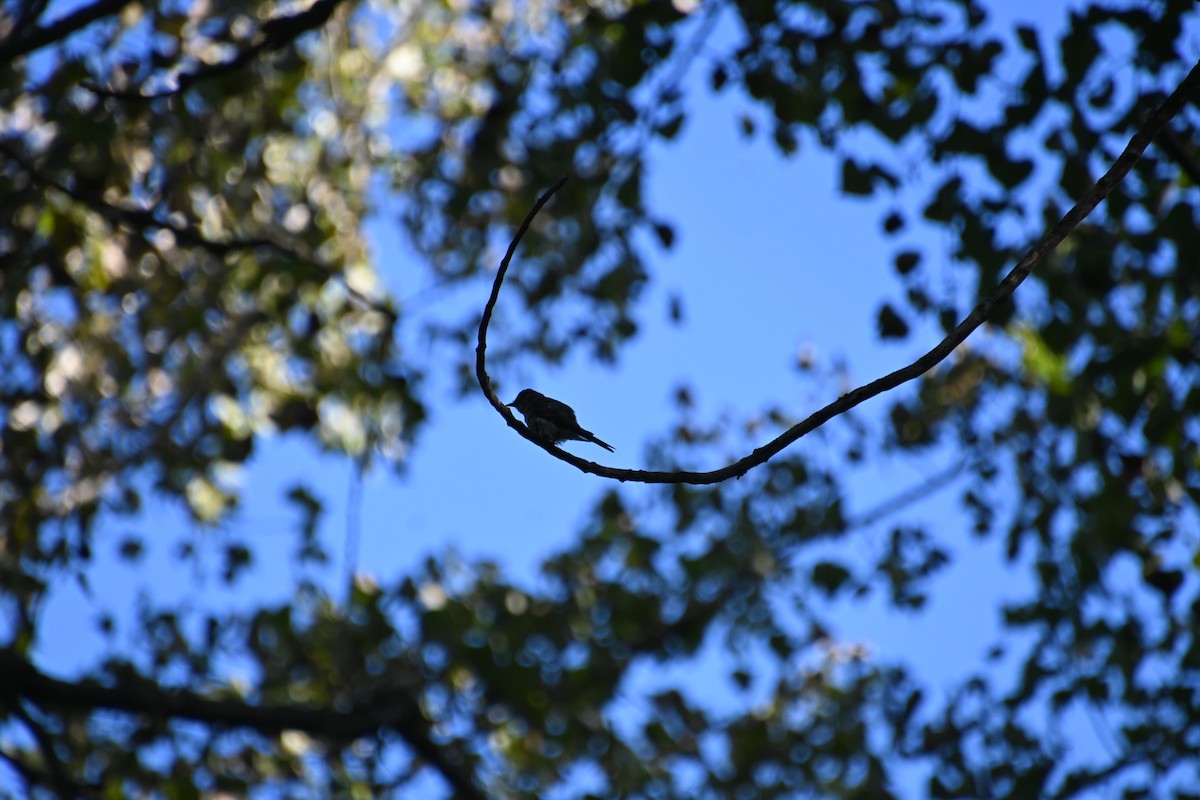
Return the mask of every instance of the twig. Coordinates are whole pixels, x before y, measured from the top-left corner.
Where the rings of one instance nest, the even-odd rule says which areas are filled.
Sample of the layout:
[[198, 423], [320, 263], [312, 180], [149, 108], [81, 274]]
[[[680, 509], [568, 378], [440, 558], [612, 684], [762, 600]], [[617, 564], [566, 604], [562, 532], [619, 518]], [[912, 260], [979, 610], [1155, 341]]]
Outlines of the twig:
[[944, 488], [971, 464], [967, 459], [961, 459], [943, 470], [881, 502], [871, 509], [845, 523], [842, 529], [848, 530], [868, 527], [920, 501]]
[[486, 330], [501, 284], [514, 251], [536, 214], [562, 182], [552, 187], [537, 201], [515, 236], [496, 276], [491, 294], [481, 319], [477, 352], [476, 375], [485, 394], [511, 427], [558, 458], [585, 472], [622, 481], [661, 484], [686, 483], [696, 485], [714, 484], [741, 475], [762, 464], [802, 437], [839, 415], [876, 396], [923, 375], [946, 358], [972, 333], [991, 317], [1042, 260], [1058, 246], [1113, 190], [1124, 178], [1150, 143], [1200, 87], [1200, 63], [1197, 63], [1171, 95], [1156, 109], [1113, 165], [1077, 203], [1032, 248], [1014, 267], [989, 296], [979, 303], [963, 321], [935, 347], [912, 363], [851, 391], [816, 412], [768, 443], [728, 466], [707, 472], [634, 470], [605, 467], [534, 439], [493, 394], [485, 369]]
[[360, 547], [363, 482], [365, 467], [365, 457], [353, 458], [346, 500], [344, 552], [343, 558], [346, 581], [346, 606], [349, 607], [354, 595], [357, 560]]
[[524, 424], [518, 421], [505, 404], [496, 396], [486, 371], [486, 334], [505, 274], [517, 247], [536, 215], [549, 200], [567, 181], [568, 177], [564, 176], [539, 197], [522, 223], [502, 260], [493, 285], [491, 295], [486, 303], [481, 317], [476, 355], [476, 376], [485, 395], [493, 406], [505, 419], [509, 425], [530, 441], [540, 445], [551, 452], [564, 452], [532, 435]]

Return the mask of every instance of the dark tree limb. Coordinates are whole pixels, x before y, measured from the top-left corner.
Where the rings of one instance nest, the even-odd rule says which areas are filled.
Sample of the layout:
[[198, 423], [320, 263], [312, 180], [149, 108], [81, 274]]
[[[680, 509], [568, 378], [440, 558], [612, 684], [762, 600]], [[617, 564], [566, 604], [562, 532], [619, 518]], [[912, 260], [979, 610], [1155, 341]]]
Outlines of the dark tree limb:
[[537, 439], [512, 414], [495, 395], [486, 372], [485, 356], [487, 328], [508, 266], [517, 246], [537, 213], [566, 179], [554, 185], [539, 198], [515, 235], [498, 271], [481, 319], [477, 346], [476, 375], [484, 394], [512, 428], [556, 457], [585, 472], [617, 480], [657, 484], [713, 484], [742, 475], [765, 462], [808, 433], [868, 400], [923, 375], [946, 358], [1006, 302], [1037, 265], [1061, 243], [1121, 182], [1151, 142], [1179, 112], [1200, 87], [1200, 63], [1196, 63], [1174, 92], [1153, 113], [1110, 168], [1094, 185], [1019, 261], [988, 297], [981, 301], [959, 325], [932, 349], [912, 363], [847, 393], [741, 459], [720, 469], [704, 472], [682, 471], [658, 471], [612, 468], [588, 461]]
[[323, 740], [348, 741], [389, 729], [398, 733], [419, 758], [436, 770], [454, 790], [455, 796], [472, 800], [486, 800], [486, 795], [473, 784], [469, 768], [453, 762], [445, 751], [434, 742], [414, 698], [391, 693], [347, 711], [295, 704], [283, 705], [254, 704], [243, 700], [210, 698], [188, 690], [168, 690], [152, 680], [134, 675], [125, 675], [108, 686], [90, 679], [71, 683], [48, 676], [13, 651], [0, 651], [0, 706], [26, 700], [42, 707], [82, 713], [105, 709], [160, 719], [183, 719], [215, 726], [244, 728], [272, 737], [290, 729], [300, 731]]
[[384, 314], [393, 326], [398, 318], [394, 310], [373, 300], [352, 287], [337, 269], [265, 236], [253, 237], [231, 237], [220, 240], [208, 239], [192, 225], [164, 220], [152, 210], [135, 208], [109, 203], [101, 198], [88, 195], [75, 187], [46, 175], [10, 141], [0, 140], [0, 154], [10, 159], [24, 170], [34, 182], [45, 188], [53, 189], [94, 211], [114, 226], [127, 226], [135, 230], [165, 229], [170, 231], [183, 244], [202, 248], [219, 259], [233, 252], [262, 249], [284, 259], [294, 261], [339, 282], [352, 300], [362, 308]]
[[491, 293], [483, 311], [479, 329], [476, 356], [476, 376], [485, 395], [496, 410], [504, 417], [508, 424], [529, 440], [543, 447], [553, 454], [570, 455], [552, 445], [548, 445], [533, 435], [523, 423], [519, 422], [505, 404], [496, 395], [486, 371], [486, 334], [504, 277], [517, 247], [536, 215], [549, 200], [566, 182], [569, 178], [563, 177], [540, 196], [522, 223], [502, 260], [493, 285]]
[[302, 34], [323, 25], [344, 0], [319, 0], [306, 9], [292, 14], [282, 15], [266, 21], [251, 44], [238, 50], [234, 57], [178, 74], [175, 87], [154, 92], [143, 92], [139, 89], [126, 90], [112, 89], [91, 84], [83, 84], [84, 88], [99, 96], [134, 102], [147, 102], [182, 94], [197, 83], [232, 73], [244, 67], [263, 53], [280, 49], [291, 43]]
[[47, 25], [35, 28], [22, 35], [11, 35], [0, 43], [0, 63], [6, 64], [11, 60], [63, 39], [98, 20], [117, 13], [126, 6], [131, 4], [133, 0], [97, 0], [97, 1]]
[[14, 11], [10, 20], [10, 26], [3, 39], [4, 42], [19, 40], [29, 28], [36, 24], [46, 9], [49, 0], [28, 0], [25, 2], [16, 4], [17, 8]]
[[16, 753], [23, 752], [12, 749], [7, 751], [0, 747], [0, 763], [6, 763], [23, 783], [28, 795], [32, 795], [33, 788], [53, 783], [51, 777], [43, 771], [36, 769]]

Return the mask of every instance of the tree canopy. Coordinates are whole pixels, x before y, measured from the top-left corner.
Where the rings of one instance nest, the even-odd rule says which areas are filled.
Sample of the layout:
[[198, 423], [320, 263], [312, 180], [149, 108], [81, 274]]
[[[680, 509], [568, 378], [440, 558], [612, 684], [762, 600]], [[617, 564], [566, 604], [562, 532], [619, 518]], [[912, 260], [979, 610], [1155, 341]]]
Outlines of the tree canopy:
[[[1039, 262], [1013, 302], [997, 303], [979, 334], [907, 390], [882, 396], [882, 427], [850, 421], [833, 464], [791, 447], [736, 479], [701, 487], [678, 482], [643, 491], [604, 482], [584, 525], [531, 586], [486, 562], [435, 556], [404, 575], [356, 582], [345, 600], [301, 571], [288, 601], [232, 610], [147, 603], [134, 637], [69, 672], [39, 659], [45, 597], [64, 581], [88, 582], [105, 525], [167, 498], [204, 526], [228, 520], [242, 500], [227, 471], [248, 462], [280, 431], [311, 438], [367, 467], [403, 469], [432, 419], [427, 382], [449, 377], [476, 403], [474, 337], [497, 258], [544, 189], [571, 176], [531, 225], [505, 283], [505, 338], [488, 343], [491, 370], [533, 358], [556, 365], [577, 354], [617, 366], [648, 312], [640, 299], [678, 233], [645, 194], [650, 151], [679, 137], [702, 91], [738, 97], [757, 112], [734, 122], [788, 156], [819, 151], [839, 161], [842, 193], [889, 204], [877, 236], [889, 241], [903, 297], [879, 300], [879, 340], [909, 340], [922, 325], [950, 333], [1113, 164], [1200, 60], [1200, 14], [1191, 0], [1073, 5], [1061, 34], [990, 25], [984, 0], [498, 2], [377, 0], [282, 3], [6, 2], [0, 26], [0, 191], [0, 765], [0, 780], [32, 796], [365, 796], [422, 791], [458, 797], [977, 797], [1200, 796], [1200, 576], [1200, 268], [1200, 107], [1187, 95], [1103, 204]], [[904, 660], [877, 657], [836, 636], [837, 604], [872, 596], [898, 613], [924, 614], [932, 585], [952, 567], [946, 543], [997, 541], [1027, 584], [996, 613], [1004, 631], [992, 654], [945, 691]], [[959, 523], [890, 520], [904, 493], [866, 514], [851, 512], [852, 471], [875, 458], [919, 459], [933, 451], [953, 453]], [[678, 424], [651, 447], [653, 470], [675, 473], [761, 438], [759, 424], [698, 420], [681, 388]], [[371, 224], [400, 226], [422, 286], [467, 302], [462, 316], [427, 317], [384, 288], [395, 257], [369, 241]], [[678, 685], [640, 687], [630, 677], [645, 664], [698, 668], [716, 647], [732, 665], [721, 678], [737, 709], [715, 708]], [[298, 565], [326, 560], [319, 491], [299, 485], [289, 495]], [[1058, 719], [1072, 712], [1100, 721], [1106, 746], [1082, 756]], [[235, 536], [225, 548], [224, 579], [236, 587], [256, 555], [253, 539]], [[941, 232], [944, 253], [911, 243], [914, 229]], [[793, 413], [763, 397], [768, 424], [782, 430]], [[955, 284], [935, 280], [935, 258], [955, 266]], [[886, 532], [866, 549], [855, 535], [869, 526]]]

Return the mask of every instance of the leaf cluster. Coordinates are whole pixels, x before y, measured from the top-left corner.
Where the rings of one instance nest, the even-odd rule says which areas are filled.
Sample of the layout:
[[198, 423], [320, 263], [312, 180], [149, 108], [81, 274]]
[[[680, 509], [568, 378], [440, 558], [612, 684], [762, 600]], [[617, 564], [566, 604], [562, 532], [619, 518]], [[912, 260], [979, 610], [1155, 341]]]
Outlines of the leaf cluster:
[[[495, 365], [532, 353], [553, 363], [578, 350], [610, 362], [637, 332], [648, 248], [676, 240], [643, 191], [649, 150], [687, 130], [689, 74], [744, 105], [741, 129], [789, 154], [820, 147], [840, 160], [843, 193], [882, 202], [881, 233], [895, 244], [895, 286], [880, 302], [879, 336], [894, 346], [947, 331], [1089, 186], [1196, 62], [1194, 4], [1178, 0], [1115, 9], [1092, 3], [1072, 11], [1061, 34], [988, 26], [986, 6], [969, 0], [703, 3], [689, 15], [685, 3], [317, 3], [291, 13], [262, 2], [148, 5], [98, 0], [58, 17], [33, 0], [0, 19], [0, 216], [0, 603], [0, 759], [29, 796], [253, 794], [265, 786], [283, 796], [388, 794], [439, 784], [457, 796], [894, 797], [915, 781], [929, 797], [1162, 795], [1196, 785], [1200, 505], [1200, 277], [1193, 265], [1200, 189], [1196, 104], [1187, 105], [1095, 215], [1075, 231], [979, 336], [911, 390], [892, 393], [877, 421], [852, 416], [826, 440], [837, 461], [793, 453], [712, 489], [677, 485], [602, 496], [578, 536], [528, 583], [449, 552], [382, 586], [361, 579], [345, 603], [305, 578], [288, 599], [234, 612], [146, 601], [124, 647], [102, 614], [111, 653], [68, 677], [36, 659], [46, 593], [70, 574], [86, 582], [99, 520], [123, 519], [165, 496], [204, 524], [222, 521], [240, 499], [233, 475], [277, 431], [308, 437], [357, 459], [402, 465], [425, 420], [425, 377], [468, 369], [476, 318], [439, 314], [382, 288], [406, 269], [435, 295], [478, 290], [537, 193], [567, 172], [575, 177], [531, 231]], [[994, 618], [1001, 632], [990, 655], [942, 688], [903, 659], [839, 635], [839, 611], [874, 603], [911, 618], [928, 612], [959, 551], [995, 541], [1015, 587]], [[735, 439], [729, 419], [702, 420], [682, 391], [679, 426], [649, 448], [657, 469], [687, 468]], [[949, 463], [867, 511], [855, 492], [858, 469]], [[298, 563], [322, 562], [319, 495], [296, 487]], [[242, 586], [257, 549], [236, 535], [220, 552], [223, 581]], [[369, 247], [365, 222], [399, 220], [411, 257]], [[961, 527], [933, 523], [917, 504], [948, 495], [962, 512]], [[1090, 718], [1101, 745], [1082, 756], [1063, 718]], [[788, 411], [768, 407], [742, 438], [791, 423]], [[915, 233], [932, 228], [950, 242], [949, 253], [931, 253]], [[802, 371], [825, 390], [840, 379], [808, 361]], [[131, 536], [121, 552], [140, 559], [144, 542]]]

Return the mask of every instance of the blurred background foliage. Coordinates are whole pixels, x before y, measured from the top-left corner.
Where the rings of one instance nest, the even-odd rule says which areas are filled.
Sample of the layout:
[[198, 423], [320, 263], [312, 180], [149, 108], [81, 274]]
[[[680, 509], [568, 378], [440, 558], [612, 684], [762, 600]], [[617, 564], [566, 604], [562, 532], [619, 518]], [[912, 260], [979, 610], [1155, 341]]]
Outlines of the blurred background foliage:
[[[915, 391], [887, 401], [887, 431], [849, 424], [845, 464], [950, 448], [973, 535], [1004, 540], [1010, 560], [1028, 565], [1033, 588], [1001, 610], [1007, 635], [987, 663], [942, 697], [905, 664], [880, 661], [830, 635], [829, 598], [878, 595], [895, 608], [920, 613], [929, 579], [947, 564], [942, 530], [905, 524], [847, 554], [845, 534], [877, 520], [847, 515], [843, 470], [793, 452], [729, 485], [604, 494], [574, 543], [546, 562], [540, 586], [517, 586], [493, 565], [443, 557], [387, 585], [360, 579], [346, 603], [301, 580], [290, 602], [228, 615], [146, 607], [135, 651], [114, 653], [68, 681], [31, 656], [46, 588], [69, 573], [86, 578], [98, 520], [138, 512], [148, 495], [176, 497], [199, 522], [219, 522], [240, 500], [229, 476], [272, 431], [298, 431], [358, 460], [402, 468], [427, 419], [425, 378], [454, 371], [468, 393], [477, 307], [433, 322], [383, 289], [394, 258], [367, 245], [364, 224], [398, 221], [431, 293], [477, 289], [538, 193], [566, 173], [573, 178], [538, 219], [509, 282], [506, 340], [489, 348], [496, 370], [520, 353], [557, 363], [574, 352], [612, 363], [637, 331], [653, 253], [676, 237], [643, 196], [647, 149], [677, 135], [690, 112], [682, 81], [702, 75], [713, 93], [738, 93], [759, 112], [740, 124], [789, 155], [810, 141], [839, 159], [844, 193], [895, 200], [879, 234], [893, 241], [904, 295], [880, 300], [879, 337], [904, 340], [922, 323], [950, 328], [1107, 166], [1197, 58], [1200, 21], [1193, 1], [1076, 3], [1058, 41], [1025, 26], [998, 36], [979, 0], [807, 2], [317, 0], [311, 3], [5, 2], [0, 31], [0, 281], [0, 592], [6, 620], [0, 660], [1, 759], [31, 796], [237, 796], [266, 787], [279, 796], [369, 796], [402, 787], [465, 797], [889, 797], [914, 784], [933, 797], [1197, 796], [1200, 737], [1200, 535], [1200, 300], [1196, 239], [1200, 193], [1200, 111], [1190, 103], [1104, 206], [1039, 268], [1014, 304]], [[669, 687], [643, 692], [641, 711], [617, 724], [611, 709], [642, 665], [688, 666], [713, 646], [727, 653], [729, 690], [756, 701], [722, 714]], [[695, 419], [687, 390], [679, 394], [679, 425], [651, 446], [656, 469], [679, 467], [752, 441], [756, 425], [787, 421], [777, 408], [741, 427]], [[1107, 720], [1108, 747], [1079, 760], [1057, 718], [1074, 708]], [[304, 557], [324, 557], [314, 535], [320, 500], [297, 489]], [[945, 231], [949, 253], [926, 253], [906, 237], [918, 225]], [[230, 582], [254, 553], [240, 540], [227, 550]], [[931, 279], [933, 258], [956, 264], [953, 286]]]

